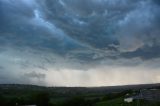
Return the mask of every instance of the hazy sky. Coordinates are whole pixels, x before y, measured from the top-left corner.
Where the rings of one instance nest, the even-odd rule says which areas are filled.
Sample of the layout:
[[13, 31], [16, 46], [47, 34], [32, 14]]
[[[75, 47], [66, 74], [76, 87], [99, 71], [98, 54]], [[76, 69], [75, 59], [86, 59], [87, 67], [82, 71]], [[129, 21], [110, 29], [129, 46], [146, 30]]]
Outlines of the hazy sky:
[[121, 85], [128, 84], [151, 83], [156, 83], [160, 82], [160, 0], [0, 0], [0, 83], [34, 84], [48, 86], [100, 86]]

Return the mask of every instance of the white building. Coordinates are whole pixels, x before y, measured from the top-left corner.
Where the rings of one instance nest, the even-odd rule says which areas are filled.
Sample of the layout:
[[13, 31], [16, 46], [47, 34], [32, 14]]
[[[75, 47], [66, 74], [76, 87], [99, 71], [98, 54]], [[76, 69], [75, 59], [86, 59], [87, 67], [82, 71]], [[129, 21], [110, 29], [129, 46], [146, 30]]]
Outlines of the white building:
[[126, 99], [125, 97], [124, 102], [130, 103], [133, 102], [133, 98], [131, 97], [127, 98]]

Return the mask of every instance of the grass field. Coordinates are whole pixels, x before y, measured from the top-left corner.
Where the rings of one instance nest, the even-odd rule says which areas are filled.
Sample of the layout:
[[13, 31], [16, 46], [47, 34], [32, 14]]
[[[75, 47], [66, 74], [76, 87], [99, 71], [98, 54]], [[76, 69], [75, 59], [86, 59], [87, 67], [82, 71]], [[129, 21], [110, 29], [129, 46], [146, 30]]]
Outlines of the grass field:
[[95, 104], [95, 106], [160, 106], [160, 103], [158, 102], [154, 102], [148, 101], [138, 100], [134, 101], [131, 103], [125, 103], [123, 98], [117, 98], [115, 99], [106, 101], [102, 101]]
[[123, 98], [118, 98], [116, 99], [115, 99], [107, 101], [102, 101], [95, 104], [95, 106], [111, 106], [109, 105], [114, 106], [119, 106], [117, 105], [121, 106], [122, 103], [123, 105]]

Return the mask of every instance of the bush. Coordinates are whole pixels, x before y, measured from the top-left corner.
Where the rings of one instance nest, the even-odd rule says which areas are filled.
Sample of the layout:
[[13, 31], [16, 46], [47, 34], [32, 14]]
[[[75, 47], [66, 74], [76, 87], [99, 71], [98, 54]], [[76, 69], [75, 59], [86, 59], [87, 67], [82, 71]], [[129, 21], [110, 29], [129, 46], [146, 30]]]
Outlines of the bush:
[[49, 104], [49, 94], [46, 92], [39, 92], [33, 95], [33, 102], [38, 106], [48, 106]]

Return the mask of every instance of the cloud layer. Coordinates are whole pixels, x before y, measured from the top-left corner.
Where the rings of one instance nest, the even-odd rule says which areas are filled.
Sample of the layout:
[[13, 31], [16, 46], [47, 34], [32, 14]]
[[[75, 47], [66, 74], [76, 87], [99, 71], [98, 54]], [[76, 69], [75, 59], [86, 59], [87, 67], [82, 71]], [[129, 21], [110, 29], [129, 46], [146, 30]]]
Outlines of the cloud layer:
[[[132, 1], [128, 0], [56, 0], [23, 0], [19, 1], [15, 0], [1, 0], [0, 3], [0, 71], [0, 83], [24, 83], [44, 85], [71, 86], [95, 86], [124, 84], [147, 83], [160, 82], [159, 76], [160, 50], [160, 4], [159, 0], [136, 0]], [[128, 76], [124, 75], [128, 74]]]

